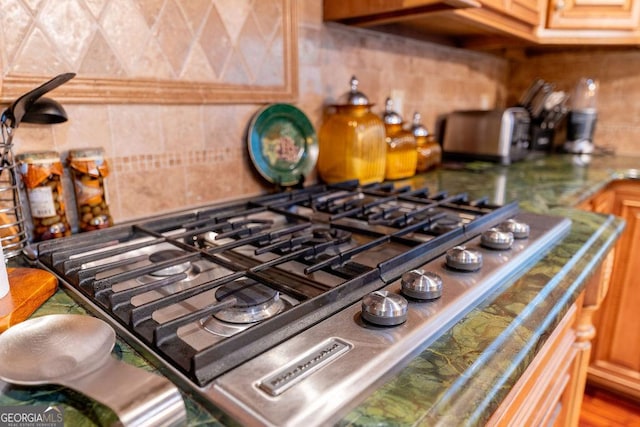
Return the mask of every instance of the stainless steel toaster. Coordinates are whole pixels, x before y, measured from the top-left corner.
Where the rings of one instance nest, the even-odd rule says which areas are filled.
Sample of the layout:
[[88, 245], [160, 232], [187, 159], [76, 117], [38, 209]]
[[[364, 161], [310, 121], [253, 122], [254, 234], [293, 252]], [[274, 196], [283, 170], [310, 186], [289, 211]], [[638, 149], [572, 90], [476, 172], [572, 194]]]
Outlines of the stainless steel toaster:
[[456, 160], [485, 160], [498, 162], [506, 164], [522, 159], [528, 154], [530, 145], [530, 115], [526, 109], [519, 107], [510, 107], [512, 108], [489, 110], [470, 110], [456, 111], [447, 115], [444, 127], [444, 135], [442, 141], [443, 155], [445, 159]]

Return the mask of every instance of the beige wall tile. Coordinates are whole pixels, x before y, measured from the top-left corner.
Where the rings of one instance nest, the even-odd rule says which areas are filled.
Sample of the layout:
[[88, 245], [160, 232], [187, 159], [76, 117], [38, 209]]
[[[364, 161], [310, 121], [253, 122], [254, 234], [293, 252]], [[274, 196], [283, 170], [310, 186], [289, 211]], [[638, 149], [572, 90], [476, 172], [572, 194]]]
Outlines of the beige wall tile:
[[137, 154], [159, 154], [166, 150], [163, 132], [163, 126], [161, 120], [161, 106], [135, 105], [115, 105], [109, 107], [109, 121], [111, 129], [113, 156], [127, 156]]
[[178, 0], [177, 2], [184, 14], [191, 29], [194, 34], [199, 30], [211, 6], [211, 2], [208, 0]]
[[216, 105], [208, 105], [203, 107], [205, 140], [204, 147], [209, 150], [219, 150], [224, 149], [236, 152], [244, 150], [246, 143], [245, 137], [248, 124], [253, 116], [261, 107], [257, 105], [238, 105], [234, 106]]
[[241, 161], [234, 159], [232, 161], [224, 162], [214, 162], [204, 165], [194, 165], [186, 169], [186, 199], [190, 205], [200, 205], [218, 199], [222, 200], [239, 197], [238, 189], [242, 187], [242, 174], [238, 173], [241, 168]]
[[53, 40], [54, 44], [64, 51], [67, 59], [71, 65], [81, 62], [82, 56], [90, 41], [90, 37], [92, 33], [90, 12], [83, 8], [81, 3], [70, 1], [66, 2], [45, 2], [38, 23], [49, 39]]
[[102, 27], [106, 37], [114, 48], [114, 52], [118, 53], [123, 65], [129, 74], [133, 74], [140, 55], [144, 54], [150, 35], [149, 26], [140, 11], [130, 2], [119, 4], [115, 2], [108, 2], [101, 16]]
[[124, 172], [111, 176], [109, 190], [117, 194], [117, 199], [111, 196], [109, 201], [119, 209], [119, 220], [125, 220], [158, 214], [164, 212], [176, 210], [187, 205], [185, 186], [185, 180], [184, 167], [179, 167], [167, 168], [137, 172]]
[[159, 108], [160, 120], [164, 142], [164, 151], [186, 152], [196, 150], [201, 150], [205, 148], [205, 143], [203, 121], [203, 106], [163, 106]]
[[14, 153], [19, 153], [29, 151], [38, 151], [55, 150], [55, 141], [52, 127], [45, 127], [26, 123], [22, 123], [18, 128], [14, 129], [13, 146]]
[[20, 50], [16, 54], [16, 62], [5, 65], [5, 69], [9, 69], [17, 73], [43, 75], [54, 75], [65, 72], [70, 68], [69, 63], [54, 55], [55, 50], [55, 46], [39, 28], [35, 28], [31, 31], [31, 35], [26, 41]]
[[21, 44], [28, 32], [31, 23], [29, 9], [22, 4], [19, 0], [3, 0], [2, 6], [6, 13], [0, 14], [0, 25], [4, 28], [9, 28], [12, 30], [4, 33], [5, 39], [1, 58], [4, 60], [0, 64], [6, 67], [12, 62]]
[[179, 76], [188, 54], [192, 39], [192, 33], [191, 28], [177, 4], [173, 2], [166, 2], [155, 28], [155, 32], [162, 54], [166, 56], [172, 67], [174, 76]]
[[69, 119], [67, 122], [50, 127], [52, 128], [55, 138], [55, 149], [62, 153], [74, 148], [97, 147], [102, 147], [108, 157], [113, 155], [111, 144], [111, 133], [109, 123], [108, 107], [103, 105], [81, 105], [71, 104], [64, 107]]

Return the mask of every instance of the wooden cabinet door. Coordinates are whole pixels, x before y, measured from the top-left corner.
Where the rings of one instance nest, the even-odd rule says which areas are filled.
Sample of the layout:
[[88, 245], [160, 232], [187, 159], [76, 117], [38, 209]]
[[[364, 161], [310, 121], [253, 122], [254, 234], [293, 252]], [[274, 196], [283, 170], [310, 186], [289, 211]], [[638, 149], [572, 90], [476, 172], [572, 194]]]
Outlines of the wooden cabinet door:
[[538, 4], [538, 0], [507, 0], [507, 5], [506, 5], [508, 13], [512, 16], [533, 25], [537, 25], [539, 23], [540, 15], [540, 8]]
[[616, 246], [609, 292], [596, 319], [596, 336], [589, 369], [589, 381], [625, 394], [640, 400], [640, 279], [637, 268], [640, 264], [640, 181], [622, 181], [614, 184], [611, 188], [614, 193], [612, 213], [622, 217], [626, 220], [626, 227]]
[[547, 28], [553, 29], [600, 30], [634, 30], [639, 27], [640, 5], [640, 0], [549, 0]]
[[579, 208], [593, 212], [598, 213], [604, 213], [608, 214], [613, 212], [614, 197], [615, 195], [613, 191], [609, 189], [605, 189], [588, 200], [584, 203], [579, 206]]

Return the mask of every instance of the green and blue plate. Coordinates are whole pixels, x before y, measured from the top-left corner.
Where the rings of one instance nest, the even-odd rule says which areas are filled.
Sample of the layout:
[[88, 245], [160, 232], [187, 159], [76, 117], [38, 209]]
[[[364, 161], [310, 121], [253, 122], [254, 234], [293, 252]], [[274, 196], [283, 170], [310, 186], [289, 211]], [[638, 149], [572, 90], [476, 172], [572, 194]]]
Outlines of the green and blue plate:
[[318, 146], [316, 133], [309, 119], [302, 111], [290, 104], [279, 103], [269, 105], [261, 109], [255, 114], [250, 123], [247, 136], [249, 153], [252, 161], [260, 175], [270, 182], [282, 186], [293, 186], [302, 182], [314, 168], [318, 157]]

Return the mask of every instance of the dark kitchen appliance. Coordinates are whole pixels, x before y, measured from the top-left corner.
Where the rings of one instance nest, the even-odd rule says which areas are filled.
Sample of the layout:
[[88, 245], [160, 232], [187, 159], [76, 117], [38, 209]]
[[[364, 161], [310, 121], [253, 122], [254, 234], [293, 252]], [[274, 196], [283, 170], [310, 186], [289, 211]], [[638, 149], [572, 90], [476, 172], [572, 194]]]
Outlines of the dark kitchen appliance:
[[594, 150], [594, 144], [593, 140], [597, 119], [597, 97], [599, 89], [599, 84], [598, 80], [587, 78], [582, 78], [578, 82], [574, 90], [571, 101], [571, 109], [567, 117], [566, 140], [563, 146], [564, 151], [577, 154], [591, 154]]
[[340, 417], [373, 387], [436, 339], [491, 292], [515, 279], [558, 242], [570, 228], [569, 219], [519, 212], [517, 202], [497, 207], [485, 199], [471, 200], [464, 194], [431, 193], [426, 189], [397, 188], [386, 184], [359, 186], [356, 181], [330, 185], [319, 185], [171, 214], [37, 245], [39, 264], [57, 274], [76, 297], [119, 330], [121, 336], [166, 370], [171, 378], [212, 406], [221, 408], [246, 425], [324, 425]]

